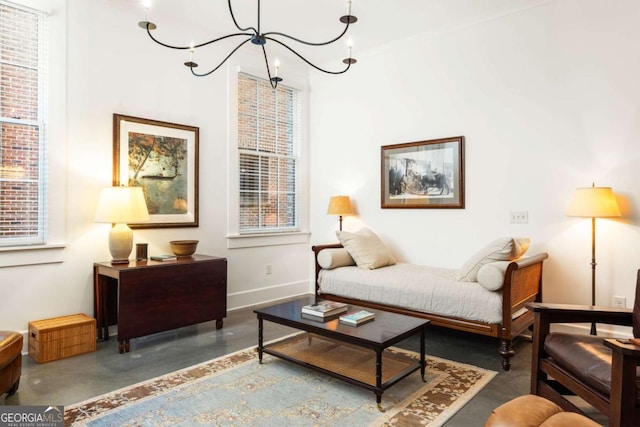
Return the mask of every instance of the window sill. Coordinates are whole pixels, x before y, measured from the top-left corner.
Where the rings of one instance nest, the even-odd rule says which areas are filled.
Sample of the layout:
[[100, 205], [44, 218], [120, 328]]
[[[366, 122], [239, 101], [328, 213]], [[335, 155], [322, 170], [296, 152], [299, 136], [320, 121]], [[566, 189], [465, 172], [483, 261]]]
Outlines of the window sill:
[[51, 244], [27, 246], [0, 247], [0, 268], [33, 265], [57, 263], [63, 262], [64, 251], [66, 247], [66, 243], [49, 243]]
[[297, 244], [304, 244], [309, 242], [310, 232], [289, 232], [279, 233], [275, 233], [231, 235], [226, 236], [228, 249], [234, 249], [269, 246]]

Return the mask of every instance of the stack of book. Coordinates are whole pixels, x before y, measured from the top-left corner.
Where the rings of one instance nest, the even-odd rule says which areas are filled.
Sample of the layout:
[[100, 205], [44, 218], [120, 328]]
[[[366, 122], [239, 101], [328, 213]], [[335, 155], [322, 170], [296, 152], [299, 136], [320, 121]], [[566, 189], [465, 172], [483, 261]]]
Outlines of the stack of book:
[[155, 255], [150, 257], [151, 260], [160, 261], [170, 261], [177, 260], [177, 255], [163, 254], [161, 255]]
[[346, 312], [348, 309], [348, 305], [342, 303], [330, 301], [323, 301], [318, 303], [309, 305], [303, 306], [301, 312], [302, 317], [307, 319], [319, 321], [327, 321], [336, 318], [341, 314]]
[[364, 310], [362, 310], [355, 312], [346, 314], [339, 317], [339, 322], [346, 325], [353, 326], [357, 326], [370, 321], [374, 320], [375, 316], [375, 313]]

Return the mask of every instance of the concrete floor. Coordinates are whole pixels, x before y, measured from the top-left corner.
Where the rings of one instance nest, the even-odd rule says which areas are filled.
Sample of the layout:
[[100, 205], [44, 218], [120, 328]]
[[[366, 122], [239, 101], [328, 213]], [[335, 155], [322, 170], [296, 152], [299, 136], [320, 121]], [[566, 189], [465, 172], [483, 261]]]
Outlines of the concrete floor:
[[[5, 405], [69, 405], [139, 382], [252, 346], [257, 345], [257, 319], [251, 308], [230, 311], [222, 329], [216, 331], [214, 321], [132, 340], [130, 353], [119, 355], [115, 336], [106, 342], [99, 342], [96, 352], [43, 364], [36, 363], [28, 356], [24, 356], [20, 387], [16, 394], [6, 398]], [[497, 353], [498, 340], [434, 327], [428, 330], [426, 348], [428, 354], [497, 371], [498, 375], [473, 399], [458, 412], [445, 426], [482, 426], [493, 408], [517, 396], [529, 393], [531, 345], [526, 339], [518, 339], [514, 345], [515, 354], [510, 372], [502, 371], [501, 360]], [[265, 322], [265, 340], [278, 338], [295, 331], [286, 327]], [[410, 350], [419, 351], [419, 339], [412, 338], [402, 342], [399, 346]]]

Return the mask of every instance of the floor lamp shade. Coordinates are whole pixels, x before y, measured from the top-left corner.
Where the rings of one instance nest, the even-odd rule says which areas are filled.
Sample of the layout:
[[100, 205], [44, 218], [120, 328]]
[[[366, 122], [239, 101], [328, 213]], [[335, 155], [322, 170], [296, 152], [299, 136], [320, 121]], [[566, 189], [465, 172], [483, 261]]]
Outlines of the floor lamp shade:
[[353, 215], [354, 212], [349, 196], [331, 196], [327, 212], [328, 215], [338, 215], [339, 217], [340, 230], [342, 230], [342, 216], [347, 215]]
[[112, 258], [112, 263], [127, 263], [133, 246], [133, 233], [126, 223], [134, 223], [148, 221], [149, 216], [143, 192], [141, 187], [109, 187], [101, 191], [95, 218], [95, 222], [110, 223], [114, 224], [109, 234], [109, 248]]
[[586, 187], [582, 188], [577, 188], [576, 192], [567, 211], [568, 216], [599, 218], [608, 217], [617, 217], [621, 216], [620, 210], [613, 192], [610, 187]]
[[[577, 188], [573, 198], [567, 211], [568, 216], [591, 218], [592, 226], [592, 255], [591, 268], [592, 272], [591, 301], [592, 305], [596, 304], [596, 234], [596, 218], [619, 217], [621, 213], [614, 194], [610, 187], [593, 187]], [[595, 323], [591, 324], [591, 335], [597, 334]]]

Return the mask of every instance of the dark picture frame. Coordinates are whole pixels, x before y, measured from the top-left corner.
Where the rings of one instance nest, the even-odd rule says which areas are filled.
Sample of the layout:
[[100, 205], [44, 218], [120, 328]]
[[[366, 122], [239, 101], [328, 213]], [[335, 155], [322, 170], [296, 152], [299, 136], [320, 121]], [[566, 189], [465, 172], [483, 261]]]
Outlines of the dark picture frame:
[[422, 208], [463, 209], [465, 205], [464, 180], [464, 136], [437, 139], [382, 146], [381, 151], [381, 208]]
[[199, 127], [189, 126], [117, 114], [113, 114], [113, 185], [139, 186], [143, 188], [150, 218], [149, 222], [129, 224], [130, 228], [157, 228], [198, 227]]

